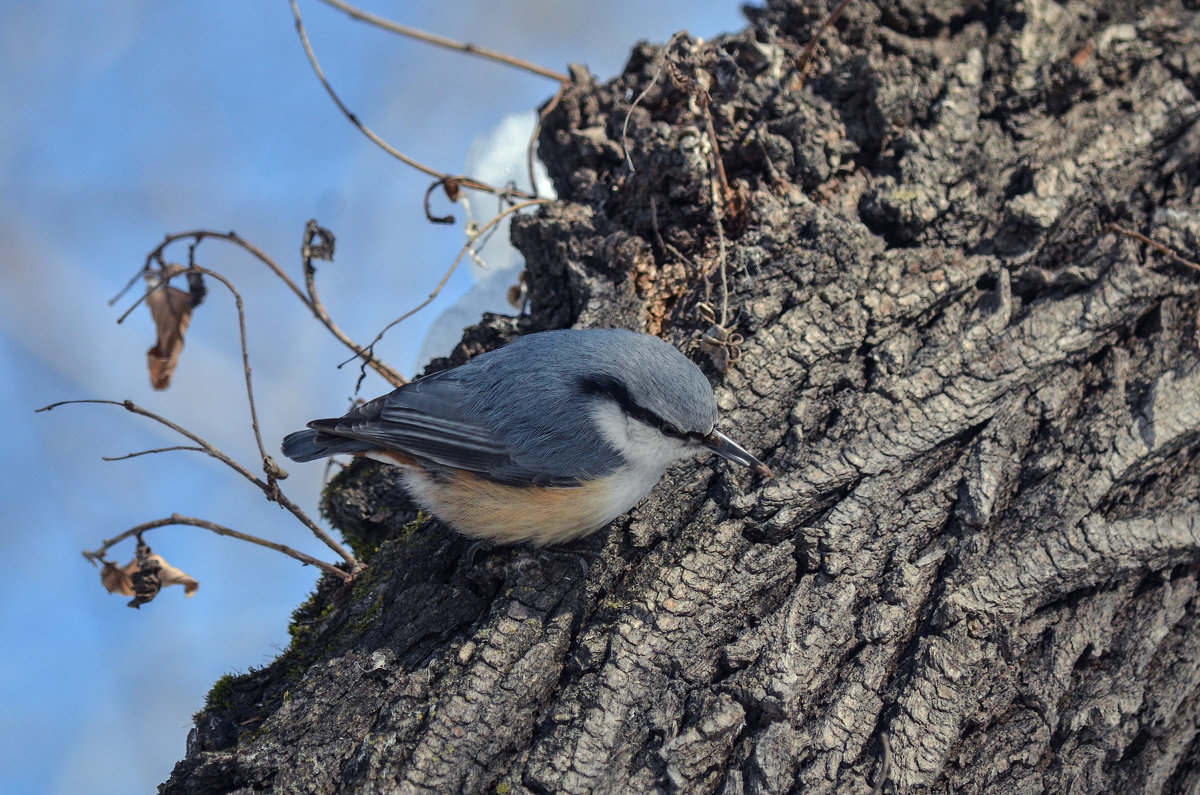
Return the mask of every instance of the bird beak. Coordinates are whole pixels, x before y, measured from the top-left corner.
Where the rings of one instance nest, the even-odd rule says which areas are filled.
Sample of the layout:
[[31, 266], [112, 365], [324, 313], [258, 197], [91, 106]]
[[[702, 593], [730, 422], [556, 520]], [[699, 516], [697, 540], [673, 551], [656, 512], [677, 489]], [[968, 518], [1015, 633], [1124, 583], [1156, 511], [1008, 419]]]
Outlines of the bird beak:
[[714, 429], [711, 433], [701, 439], [702, 443], [709, 450], [730, 461], [750, 468], [767, 477], [773, 477], [773, 474], [769, 468], [743, 448], [719, 430]]

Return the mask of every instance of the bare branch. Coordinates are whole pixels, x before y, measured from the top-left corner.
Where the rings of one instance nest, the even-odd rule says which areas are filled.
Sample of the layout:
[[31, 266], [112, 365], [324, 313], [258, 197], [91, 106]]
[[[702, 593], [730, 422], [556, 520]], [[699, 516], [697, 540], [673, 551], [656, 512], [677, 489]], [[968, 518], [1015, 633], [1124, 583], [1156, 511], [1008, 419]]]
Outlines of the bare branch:
[[807, 46], [795, 63], [798, 75], [793, 89], [798, 89], [803, 83], [806, 78], [806, 72], [820, 37], [829, 26], [833, 24], [849, 4], [850, 0], [840, 0], [815, 30]]
[[256, 246], [242, 238], [234, 232], [220, 232], [212, 230], [192, 230], [185, 232], [168, 234], [160, 244], [146, 255], [144, 266], [108, 304], [114, 304], [141, 278], [151, 270], [151, 266], [157, 261], [160, 265], [164, 263], [163, 253], [168, 246], [177, 241], [190, 238], [194, 241], [190, 249], [194, 251], [195, 245], [207, 238], [213, 238], [223, 240], [241, 247], [273, 271], [292, 291], [297, 297], [304, 301], [305, 297], [302, 291], [276, 263]]
[[296, 28], [311, 66], [330, 97], [351, 123], [382, 149], [407, 165], [438, 180], [456, 180], [466, 187], [494, 194], [512, 196], [517, 198], [532, 199], [533, 195], [524, 191], [500, 189], [469, 177], [452, 175], [440, 172], [402, 153], [389, 144], [364, 124], [349, 109], [334, 90], [325, 75], [308, 38], [296, 0], [289, 0], [294, 16]]
[[[117, 295], [110, 300], [110, 305], [120, 299], [138, 279], [151, 272], [153, 263], [165, 264], [164, 251], [171, 244], [180, 240], [189, 239], [193, 241], [189, 250], [194, 251], [196, 245], [203, 240], [209, 238], [225, 241], [241, 247], [265, 265], [282, 280], [293, 293], [337, 340], [360, 357], [386, 380], [396, 386], [407, 382], [405, 378], [366, 349], [355, 342], [335, 324], [317, 295], [315, 281], [309, 271], [311, 264], [310, 258], [306, 256], [304, 265], [307, 294], [289, 277], [277, 263], [256, 246], [233, 232], [220, 232], [212, 230], [193, 230], [167, 235], [159, 245], [147, 254], [144, 266]], [[116, 322], [121, 323], [141, 304], [150, 293], [164, 286], [169, 279], [185, 271], [179, 270], [148, 289]]]
[[1150, 246], [1169, 258], [1174, 263], [1200, 272], [1200, 264], [1186, 259], [1169, 247], [1138, 232], [1110, 222], [1106, 226], [1107, 230], [1138, 241]]
[[728, 324], [728, 288], [726, 258], [726, 245], [721, 215], [718, 205], [714, 202], [712, 209], [714, 224], [717, 232], [719, 249], [718, 253], [720, 278], [721, 276], [722, 295], [720, 321], [719, 325], [724, 329]]
[[187, 451], [192, 451], [206, 453], [207, 451], [201, 447], [179, 445], [169, 447], [146, 450], [119, 456], [102, 456], [102, 460], [109, 462], [131, 459], [140, 456], [178, 450]]
[[[217, 280], [229, 290], [234, 299], [238, 318], [240, 345], [242, 354], [245, 385], [252, 424], [252, 429], [259, 452], [264, 471], [267, 476], [267, 483], [271, 492], [278, 493], [278, 487], [275, 481], [281, 474], [272, 457], [267, 454], [261, 434], [253, 392], [251, 369], [249, 360], [244, 308], [242, 297], [229, 280], [215, 271], [193, 265], [189, 270], [201, 273]], [[268, 498], [272, 497], [269, 491]]]
[[377, 358], [372, 351], [365, 348], [352, 341], [332, 320], [319, 298], [315, 281], [316, 268], [312, 263], [313, 258], [310, 243], [316, 221], [310, 221], [306, 229], [306, 240], [302, 247], [303, 267], [308, 299], [306, 303], [317, 319], [340, 341], [393, 386], [397, 387], [408, 382], [401, 374]]
[[282, 493], [277, 484], [265, 482], [212, 444], [185, 428], [128, 400], [120, 401], [97, 399], [81, 399], [56, 402], [41, 408], [37, 412], [49, 411], [62, 405], [91, 404], [112, 405], [121, 407], [132, 413], [146, 417], [167, 427], [199, 445], [205, 453], [225, 464], [262, 490], [268, 499], [276, 502], [289, 511], [319, 539], [351, 565], [353, 574], [364, 566], [314, 522], [301, 508], [292, 502]]
[[104, 563], [106, 550], [125, 539], [137, 536], [149, 530], [167, 526], [183, 525], [199, 527], [223, 536], [231, 537], [280, 552], [307, 565], [311, 565], [348, 583], [355, 575], [290, 547], [255, 536], [237, 531], [210, 521], [176, 514], [169, 517], [140, 524], [110, 539], [104, 540], [98, 550], [83, 552], [84, 557], [94, 563]]
[[564, 84], [570, 82], [569, 76], [512, 56], [469, 43], [458, 42], [448, 38], [418, 30], [383, 18], [357, 8], [339, 0], [322, 0], [327, 4], [340, 10], [355, 19], [372, 24], [380, 28], [430, 44], [502, 63]]
[[565, 93], [566, 84], [562, 84], [554, 96], [541, 111], [530, 138], [527, 153], [527, 166], [531, 189], [535, 196], [539, 196], [535, 171], [536, 147], [542, 128], [547, 117], [560, 103]]
[[391, 328], [415, 314], [430, 304], [440, 293], [463, 258], [473, 247], [476, 241], [504, 218], [521, 210], [534, 206], [553, 203], [548, 199], [532, 199], [509, 207], [498, 214], [477, 230], [460, 250], [457, 256], [429, 296], [414, 308], [406, 312], [386, 325], [367, 346], [367, 350], [372, 350], [375, 346]]
[[633, 101], [626, 112], [622, 127], [621, 140], [623, 153], [625, 157], [627, 167], [631, 173], [636, 171], [629, 153], [627, 132], [630, 118], [633, 111], [643, 100], [657, 83], [664, 70], [671, 49], [680, 37], [687, 34], [681, 31], [674, 34], [664, 45], [660, 53], [658, 66], [651, 80]]
[[703, 92], [698, 98], [704, 117], [706, 133], [710, 141], [714, 168], [718, 176], [721, 190], [721, 202], [727, 212], [734, 210], [735, 198], [729, 184], [720, 151], [712, 119], [710, 108], [711, 99], [707, 92]]

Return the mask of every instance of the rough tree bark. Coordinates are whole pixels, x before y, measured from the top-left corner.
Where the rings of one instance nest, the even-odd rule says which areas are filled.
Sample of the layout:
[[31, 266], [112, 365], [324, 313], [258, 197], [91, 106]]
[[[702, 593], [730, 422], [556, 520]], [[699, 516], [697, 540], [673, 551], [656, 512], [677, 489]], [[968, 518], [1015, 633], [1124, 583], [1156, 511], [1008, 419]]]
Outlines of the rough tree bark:
[[[546, 124], [539, 144], [563, 199], [513, 229], [528, 262], [531, 312], [519, 318], [490, 317], [467, 333], [456, 361], [537, 328], [618, 325], [653, 330], [693, 353], [712, 376], [726, 425], [777, 472], [773, 482], [710, 460], [677, 467], [640, 508], [570, 550], [495, 549], [467, 555], [468, 542], [415, 515], [387, 470], [361, 461], [339, 476], [326, 496], [329, 517], [369, 558], [370, 570], [349, 589], [326, 581], [296, 616], [294, 645], [271, 666], [215, 686], [166, 791], [825, 792], [1196, 792], [1200, 785], [1200, 367], [1200, 273], [1106, 227], [1116, 221], [1195, 259], [1200, 247], [1200, 20], [1194, 0], [1159, 4], [1029, 1], [1008, 6], [929, 0], [850, 3], [801, 75], [796, 67], [827, 7], [772, 0], [744, 32], [704, 43], [680, 36], [669, 49], [639, 45], [622, 76], [600, 85], [580, 70]], [[698, 302], [721, 306], [724, 262], [730, 329], [745, 338], [722, 373], [722, 348], [702, 345]]]

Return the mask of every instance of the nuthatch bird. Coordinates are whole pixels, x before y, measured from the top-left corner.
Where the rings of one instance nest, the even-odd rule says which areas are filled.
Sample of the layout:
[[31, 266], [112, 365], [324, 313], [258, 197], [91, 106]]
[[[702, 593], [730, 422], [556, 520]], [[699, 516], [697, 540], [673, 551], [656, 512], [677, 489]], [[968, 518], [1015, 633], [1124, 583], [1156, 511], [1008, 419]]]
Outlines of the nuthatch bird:
[[717, 408], [710, 384], [696, 365], [665, 341], [650, 335], [617, 329], [548, 331], [525, 336], [460, 366], [421, 378], [355, 408], [341, 418], [316, 420], [284, 439], [281, 451], [292, 460], [307, 461], [336, 454], [362, 455], [399, 467], [403, 484], [416, 503], [464, 534], [506, 543], [529, 541], [538, 545], [563, 542], [595, 531], [629, 510], [649, 492], [672, 462], [709, 451], [770, 477], [770, 469], [715, 427]]

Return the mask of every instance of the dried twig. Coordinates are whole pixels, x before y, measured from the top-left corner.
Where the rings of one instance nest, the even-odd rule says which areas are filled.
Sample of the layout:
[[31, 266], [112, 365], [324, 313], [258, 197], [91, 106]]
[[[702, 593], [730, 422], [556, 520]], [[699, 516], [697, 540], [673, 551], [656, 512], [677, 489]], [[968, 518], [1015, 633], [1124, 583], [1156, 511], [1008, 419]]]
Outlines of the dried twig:
[[[168, 234], [160, 244], [146, 255], [144, 266], [109, 302], [110, 306], [116, 303], [138, 280], [151, 271], [151, 266], [155, 263], [164, 264], [164, 251], [168, 246], [177, 241], [191, 238], [193, 241], [189, 248], [190, 253], [194, 252], [196, 245], [204, 239], [211, 238], [223, 240], [241, 247], [268, 267], [303, 301], [305, 297], [299, 288], [276, 263], [257, 247], [234, 232], [219, 232], [211, 230], [192, 230], [185, 232]], [[132, 307], [121, 317], [122, 321], [131, 311]]]
[[327, 79], [308, 38], [296, 0], [289, 0], [294, 16], [296, 28], [311, 66], [330, 97], [351, 123], [381, 148], [407, 165], [440, 181], [455, 180], [465, 187], [500, 195], [508, 195], [516, 198], [533, 199], [534, 195], [523, 191], [500, 189], [469, 177], [452, 175], [438, 171], [404, 154], [389, 144], [359, 120], [357, 116], [346, 106]]
[[[466, 239], [467, 253], [475, 264], [481, 268], [487, 269], [487, 264], [479, 254], [488, 244], [501, 228], [497, 225], [488, 225], [484, 228], [479, 227], [472, 215], [470, 201], [464, 196], [461, 201], [467, 213], [467, 223], [465, 224], [464, 235]], [[507, 208], [502, 200], [495, 211], [502, 214]]]
[[656, 241], [660, 248], [671, 253], [682, 263], [695, 270], [694, 263], [674, 245], [666, 241], [661, 234], [658, 217], [656, 199], [652, 194], [649, 198], [650, 204], [652, 228]]
[[1166, 256], [1174, 263], [1200, 272], [1200, 264], [1184, 258], [1171, 248], [1136, 231], [1121, 226], [1110, 221], [1106, 226], [1108, 230], [1121, 235], [1148, 245]]
[[[728, 303], [727, 256], [722, 217], [716, 195], [715, 182], [712, 209], [713, 222], [716, 229], [718, 241], [718, 267], [721, 278], [721, 306], [719, 319], [708, 303], [700, 303], [696, 307], [703, 319], [712, 325], [700, 336], [700, 348], [709, 355], [716, 367], [723, 372], [740, 358], [740, 347], [744, 341], [743, 336], [733, 331], [736, 321], [731, 324], [728, 318]], [[704, 272], [706, 291], [708, 287], [708, 272]]]
[[794, 90], [800, 88], [806, 78], [806, 72], [820, 37], [829, 26], [833, 24], [849, 4], [850, 0], [841, 0], [837, 4], [818, 26], [813, 33], [810, 41], [803, 52], [796, 60], [795, 64], [798, 74], [796, 81], [793, 87]]
[[265, 482], [218, 448], [192, 432], [173, 422], [128, 400], [120, 401], [97, 399], [81, 399], [53, 403], [36, 411], [40, 412], [49, 411], [62, 405], [91, 404], [113, 405], [121, 407], [132, 413], [146, 417], [165, 426], [196, 443], [206, 454], [222, 462], [259, 488], [271, 500], [279, 504], [291, 513], [317, 537], [351, 566], [351, 574], [355, 574], [364, 567], [359, 561], [313, 521], [302, 509], [287, 498], [274, 482]]
[[[312, 262], [315, 257], [312, 243], [315, 235], [320, 235], [328, 238], [329, 233], [317, 225], [315, 220], [310, 220], [306, 226], [305, 242], [302, 246], [302, 255], [305, 283], [309, 298], [309, 305], [316, 317], [364, 362], [364, 367], [370, 366], [394, 387], [398, 387], [409, 381], [398, 372], [378, 359], [372, 351], [350, 341], [332, 321], [318, 296], [315, 280], [316, 269]], [[332, 253], [327, 257], [322, 258], [331, 259]]]
[[[211, 238], [225, 241], [241, 247], [273, 271], [331, 334], [395, 387], [406, 383], [406, 379], [396, 371], [381, 361], [365, 348], [357, 344], [335, 324], [318, 297], [315, 282], [308, 270], [311, 263], [305, 260], [305, 277], [307, 294], [269, 257], [260, 249], [234, 232], [219, 232], [211, 230], [192, 230], [167, 235], [159, 245], [147, 254], [144, 266], [109, 303], [114, 304], [144, 275], [152, 272], [152, 264], [156, 262], [165, 268], [164, 252], [167, 247], [177, 241], [190, 238], [189, 255], [193, 254], [196, 246], [204, 239]], [[166, 283], [165, 279], [148, 290], [117, 320], [122, 323], [149, 294]], [[171, 278], [184, 271], [170, 274]], [[306, 234], [306, 244], [311, 233]]]
[[549, 115], [560, 103], [565, 93], [567, 84], [563, 83], [554, 96], [541, 111], [532, 133], [527, 150], [527, 166], [531, 189], [534, 195], [540, 198], [537, 186], [535, 171], [536, 148], [544, 122]]
[[889, 778], [892, 761], [892, 756], [889, 737], [886, 733], [881, 733], [880, 738], [882, 749], [882, 756], [875, 783], [872, 789], [872, 795], [881, 795], [884, 786]]
[[628, 154], [626, 130], [632, 110], [655, 83], [662, 71], [666, 71], [677, 89], [687, 92], [694, 100], [699, 109], [705, 124], [705, 132], [709, 140], [714, 169], [718, 177], [721, 190], [720, 199], [727, 210], [736, 206], [736, 197], [731, 189], [725, 170], [714, 126], [710, 107], [712, 100], [708, 88], [711, 81], [707, 73], [702, 74], [702, 81], [683, 74], [676, 64], [671, 61], [669, 51], [684, 33], [675, 33], [664, 48], [659, 68], [646, 88], [632, 104], [627, 112], [622, 129], [622, 146], [625, 153], [627, 167], [633, 172], [633, 166]]
[[314, 566], [326, 573], [348, 582], [354, 578], [351, 574], [326, 562], [284, 545], [234, 530], [219, 524], [198, 518], [173, 514], [169, 517], [140, 524], [110, 539], [104, 540], [98, 550], [83, 552], [83, 556], [94, 563], [105, 564], [105, 554], [110, 547], [130, 537], [140, 537], [143, 532], [160, 527], [178, 525], [194, 526], [207, 529], [217, 534], [234, 538], [278, 551], [305, 564]]
[[706, 123], [706, 131], [711, 143], [712, 168], [719, 178], [719, 182], [710, 182], [712, 195], [712, 216], [718, 239], [718, 263], [722, 286], [721, 311], [718, 326], [727, 332], [728, 314], [728, 292], [726, 243], [723, 228], [723, 218], [735, 198], [728, 183], [720, 155], [709, 109], [710, 99], [705, 93], [701, 103]]
[[670, 56], [670, 50], [680, 38], [687, 34], [682, 31], [675, 33], [664, 45], [659, 54], [659, 64], [650, 81], [634, 100], [627, 110], [623, 121], [621, 137], [622, 149], [628, 170], [632, 173], [636, 171], [629, 154], [627, 130], [632, 112], [643, 100], [657, 83], [664, 70], [667, 60]]
[[449, 225], [456, 223], [455, 215], [435, 216], [432, 212], [430, 202], [431, 197], [435, 190], [442, 188], [446, 195], [452, 202], [456, 201], [459, 194], [459, 184], [455, 178], [451, 178], [432, 182], [425, 191], [423, 202], [426, 218], [431, 223]]
[[719, 270], [721, 279], [722, 295], [720, 321], [719, 325], [723, 328], [727, 327], [728, 317], [728, 288], [726, 258], [726, 245], [720, 211], [715, 201], [712, 206], [714, 223], [718, 238], [718, 254]]
[[721, 202], [727, 209], [735, 206], [735, 198], [728, 181], [720, 151], [713, 123], [710, 109], [711, 99], [707, 92], [696, 94], [704, 117], [706, 133], [710, 141], [714, 167], [718, 177], [721, 191]]
[[502, 63], [544, 77], [564, 83], [570, 83], [569, 76], [512, 56], [472, 44], [460, 42], [441, 36], [418, 30], [383, 18], [357, 8], [339, 0], [322, 0], [328, 5], [335, 7], [355, 19], [372, 24], [383, 29], [430, 44]]
[[206, 452], [204, 448], [200, 447], [181, 445], [146, 450], [132, 453], [120, 456], [102, 456], [102, 461], [111, 462], [125, 460], [145, 455], [154, 454], [172, 451], [183, 451]]
[[[249, 362], [243, 299], [231, 282], [217, 272], [197, 266], [191, 261], [188, 268], [180, 270], [170, 269], [163, 265], [160, 282], [145, 293], [139, 300], [134, 303], [134, 307], [156, 290], [161, 288], [172, 278], [183, 273], [199, 273], [218, 280], [228, 289], [234, 298], [239, 324], [239, 332], [245, 382], [252, 422], [252, 428], [264, 470], [267, 475], [269, 484], [275, 489], [275, 479], [282, 475], [272, 457], [267, 454], [262, 440], [253, 393], [251, 370]], [[270, 263], [277, 273], [295, 289], [294, 285], [274, 264]], [[189, 249], [189, 257], [194, 257], [195, 247], [200, 242], [198, 238]], [[157, 256], [161, 262], [161, 252], [166, 242], [150, 255]], [[133, 306], [118, 319], [118, 323], [123, 322], [132, 311]], [[148, 265], [144, 268], [143, 273], [151, 272]], [[128, 285], [118, 295], [115, 300], [128, 289]]]
[[[252, 424], [252, 429], [259, 451], [264, 472], [267, 476], [267, 483], [272, 492], [278, 494], [277, 478], [286, 477], [275, 463], [272, 457], [267, 453], [262, 439], [253, 392], [251, 369], [249, 361], [244, 306], [241, 296], [228, 279], [216, 272], [192, 264], [189, 270], [211, 277], [222, 283], [234, 297], [237, 314], [245, 384]], [[269, 492], [267, 497], [273, 496]]]
[[466, 254], [471, 250], [477, 240], [507, 216], [530, 207], [553, 203], [548, 199], [532, 199], [509, 207], [498, 214], [477, 230], [462, 248], [457, 256], [428, 297], [416, 306], [386, 325], [366, 347], [369, 352], [392, 327], [407, 319], [427, 306], [437, 297]]

